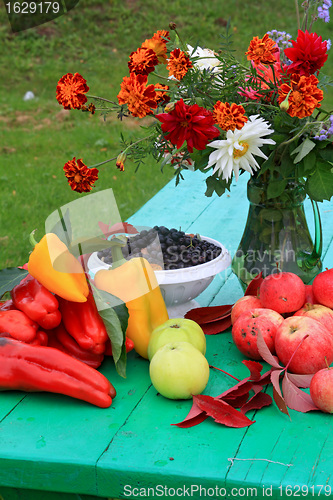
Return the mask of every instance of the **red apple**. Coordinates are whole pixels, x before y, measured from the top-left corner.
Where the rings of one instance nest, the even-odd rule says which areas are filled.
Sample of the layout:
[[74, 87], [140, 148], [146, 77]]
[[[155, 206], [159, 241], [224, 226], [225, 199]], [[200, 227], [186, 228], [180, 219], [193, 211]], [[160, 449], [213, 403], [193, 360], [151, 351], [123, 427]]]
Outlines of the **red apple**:
[[304, 304], [313, 304], [315, 303], [315, 299], [313, 293], [312, 285], [305, 285], [305, 300]]
[[328, 368], [328, 367], [318, 371], [313, 377], [310, 384], [310, 394], [313, 401], [318, 408], [324, 412], [329, 413], [333, 413], [333, 368]]
[[233, 325], [238, 318], [242, 313], [255, 308], [260, 308], [262, 307], [260, 299], [255, 296], [249, 295], [245, 295], [236, 301], [232, 308], [231, 315], [231, 324]]
[[307, 303], [299, 310], [293, 316], [306, 316], [315, 319], [325, 326], [333, 336], [333, 313], [332, 309], [322, 305], [318, 304], [311, 304]]
[[318, 303], [333, 309], [333, 268], [323, 271], [316, 276], [312, 284], [313, 293], [317, 303]]
[[294, 373], [301, 374], [310, 374], [315, 373], [326, 366], [325, 356], [330, 365], [333, 360], [333, 337], [327, 329], [318, 321], [312, 318], [305, 316], [293, 316], [285, 319], [278, 327], [275, 336], [275, 347], [276, 353], [281, 362], [285, 365], [287, 365], [292, 356], [292, 359], [289, 365], [289, 370]]
[[274, 310], [281, 314], [295, 312], [303, 306], [305, 299], [305, 285], [301, 279], [296, 274], [288, 272], [280, 272], [266, 276], [260, 286], [259, 296], [263, 307], [269, 308]]
[[257, 337], [258, 331], [260, 331], [269, 349], [274, 353], [274, 343], [275, 333], [283, 318], [279, 313], [270, 309], [256, 308], [245, 312], [240, 315], [232, 327], [232, 337], [235, 344], [242, 353], [252, 359], [259, 360], [261, 359], [257, 346]]

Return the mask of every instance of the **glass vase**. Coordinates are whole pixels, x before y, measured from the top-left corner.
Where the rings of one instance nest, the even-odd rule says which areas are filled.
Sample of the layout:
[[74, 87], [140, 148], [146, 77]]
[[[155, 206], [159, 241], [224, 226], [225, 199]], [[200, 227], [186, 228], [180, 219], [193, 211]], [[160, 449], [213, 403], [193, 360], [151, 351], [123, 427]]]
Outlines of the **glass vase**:
[[297, 274], [308, 285], [322, 269], [321, 255], [322, 251], [322, 233], [320, 216], [317, 204], [311, 200], [314, 216], [315, 235], [313, 241], [310, 234], [304, 210], [305, 193], [304, 186], [296, 182], [290, 182], [286, 187], [282, 195], [274, 198], [268, 198], [267, 188], [268, 184], [261, 178], [251, 177], [247, 186], [247, 195], [249, 202], [249, 210], [245, 229], [237, 251], [232, 262], [232, 269], [239, 279], [244, 290], [251, 280], [262, 271], [264, 277], [279, 270]]

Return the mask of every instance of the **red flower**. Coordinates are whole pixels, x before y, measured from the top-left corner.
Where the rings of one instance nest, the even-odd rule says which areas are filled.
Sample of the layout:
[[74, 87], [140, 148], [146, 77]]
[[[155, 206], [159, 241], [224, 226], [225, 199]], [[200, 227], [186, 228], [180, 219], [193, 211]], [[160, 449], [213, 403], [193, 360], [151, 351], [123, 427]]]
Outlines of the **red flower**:
[[86, 84], [86, 80], [78, 73], [72, 74], [67, 72], [58, 82], [56, 90], [56, 97], [59, 103], [59, 104], [63, 105], [64, 109], [80, 109], [81, 107], [88, 100], [84, 94], [89, 91], [89, 87]]
[[83, 163], [81, 159], [76, 160], [75, 156], [71, 161], [69, 161], [65, 164], [63, 169], [70, 185], [72, 190], [80, 193], [83, 192], [87, 192], [91, 191], [93, 183], [98, 179], [98, 174], [99, 172], [97, 168], [89, 168]]
[[317, 35], [316, 33], [310, 33], [306, 30], [305, 32], [298, 30], [297, 41], [292, 41], [293, 47], [287, 48], [284, 51], [285, 55], [293, 62], [286, 68], [288, 73], [295, 73], [306, 76], [319, 72], [320, 68], [323, 66], [327, 59], [327, 41], [322, 42], [322, 37]]
[[159, 62], [156, 53], [150, 48], [146, 48], [140, 47], [134, 52], [130, 53], [130, 61], [128, 62], [128, 66], [131, 73], [140, 74], [146, 76], [153, 71], [154, 71], [155, 67]]
[[167, 135], [167, 139], [179, 149], [186, 140], [189, 153], [193, 153], [193, 148], [200, 150], [204, 150], [208, 142], [220, 134], [218, 129], [214, 125], [213, 113], [197, 105], [186, 105], [182, 99], [175, 104], [174, 109], [168, 113], [157, 114], [156, 117], [162, 124], [162, 132]]

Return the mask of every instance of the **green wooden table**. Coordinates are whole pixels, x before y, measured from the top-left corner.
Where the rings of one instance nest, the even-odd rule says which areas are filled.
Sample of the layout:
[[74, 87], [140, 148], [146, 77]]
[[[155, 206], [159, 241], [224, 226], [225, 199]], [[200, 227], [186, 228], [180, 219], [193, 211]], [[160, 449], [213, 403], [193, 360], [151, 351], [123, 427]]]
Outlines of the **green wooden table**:
[[[100, 409], [65, 396], [44, 393], [32, 394], [14, 392], [0, 393], [0, 499], [59, 500], [110, 498], [175, 497], [202, 498], [248, 498], [333, 497], [333, 453], [332, 416], [317, 412], [305, 414], [291, 411], [291, 418], [279, 412], [274, 405], [247, 415], [256, 421], [251, 427], [240, 429], [227, 428], [209, 419], [194, 428], [183, 429], [170, 425], [183, 420], [191, 406], [191, 401], [170, 401], [157, 394], [150, 382], [147, 361], [130, 352], [128, 362], [127, 379], [117, 375], [110, 359], [105, 361], [100, 370], [114, 383], [118, 393], [110, 409]], [[186, 231], [199, 233], [220, 240], [233, 254], [240, 239], [247, 215], [246, 176], [231, 188], [231, 196], [206, 198], [204, 177], [199, 173], [190, 173], [176, 189], [173, 180], [130, 219], [133, 224], [179, 226]], [[209, 362], [241, 379], [249, 374], [241, 362], [243, 358], [231, 342], [231, 333], [227, 332], [207, 337], [207, 357]], [[219, 274], [197, 300], [200, 305], [216, 305], [234, 303], [243, 293], [237, 280], [229, 269]], [[324, 233], [324, 266], [333, 266], [333, 203], [325, 202], [320, 206]], [[232, 379], [213, 369], [205, 394], [218, 395], [233, 384]], [[311, 208], [306, 206], [312, 228]]]

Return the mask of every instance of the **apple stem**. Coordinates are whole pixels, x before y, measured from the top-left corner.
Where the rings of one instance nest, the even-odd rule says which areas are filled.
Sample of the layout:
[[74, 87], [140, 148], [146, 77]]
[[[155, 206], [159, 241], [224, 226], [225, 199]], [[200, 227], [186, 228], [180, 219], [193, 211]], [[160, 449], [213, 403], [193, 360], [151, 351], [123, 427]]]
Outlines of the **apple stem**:
[[285, 372], [288, 368], [294, 356], [301, 345], [308, 336], [309, 338], [309, 334], [305, 335], [298, 345], [294, 351], [287, 364], [285, 368], [284, 367]]
[[215, 369], [220, 371], [234, 379], [238, 381], [239, 383], [241, 380], [235, 377], [229, 373], [219, 368], [212, 365], [209, 365], [209, 368]]
[[327, 358], [325, 355], [325, 362], [328, 370], [329, 368], [330, 370], [330, 367], [327, 360]]

